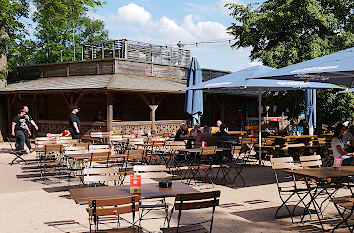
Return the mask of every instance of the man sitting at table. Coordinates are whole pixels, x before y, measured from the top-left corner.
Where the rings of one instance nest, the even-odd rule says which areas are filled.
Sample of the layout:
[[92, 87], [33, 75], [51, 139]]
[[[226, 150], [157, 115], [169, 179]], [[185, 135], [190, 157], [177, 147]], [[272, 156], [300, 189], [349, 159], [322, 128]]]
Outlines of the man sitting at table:
[[180, 125], [180, 129], [176, 132], [175, 139], [177, 141], [182, 141], [188, 136], [188, 132], [187, 125], [183, 123]]
[[290, 123], [286, 128], [286, 132], [287, 136], [296, 136], [296, 131], [297, 133], [296, 127], [293, 120], [291, 120]]
[[190, 136], [196, 138], [200, 135], [201, 131], [200, 126], [197, 124], [195, 124], [193, 128], [190, 132]]
[[221, 124], [220, 127], [220, 131], [214, 134], [214, 136], [219, 137], [226, 137], [230, 135], [227, 133], [226, 128], [227, 128], [225, 124]]
[[350, 165], [353, 163], [354, 159], [354, 153], [348, 153], [344, 148], [343, 138], [345, 127], [343, 124], [339, 123], [336, 128], [334, 132], [334, 136], [331, 143], [331, 150], [332, 148], [334, 158], [342, 158], [342, 165]]

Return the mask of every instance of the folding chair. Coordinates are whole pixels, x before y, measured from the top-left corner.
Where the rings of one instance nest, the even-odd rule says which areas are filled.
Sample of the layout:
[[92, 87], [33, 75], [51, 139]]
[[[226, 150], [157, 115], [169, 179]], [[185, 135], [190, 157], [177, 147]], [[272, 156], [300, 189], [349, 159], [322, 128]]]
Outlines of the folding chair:
[[[219, 204], [220, 191], [213, 191], [209, 192], [199, 193], [179, 194], [176, 197], [175, 202], [168, 220], [168, 228], [161, 228], [162, 233], [176, 233], [180, 232], [197, 233], [201, 233], [212, 232], [213, 226], [215, 209]], [[187, 224], [181, 225], [182, 213], [183, 211], [192, 210], [204, 209], [205, 208], [212, 208], [212, 213], [211, 218], [212, 219], [196, 223]], [[175, 227], [170, 227], [170, 224], [174, 211], [178, 211], [177, 226]], [[210, 223], [209, 231], [201, 225], [205, 223]]]
[[[138, 233], [138, 228], [135, 224], [135, 217], [136, 211], [139, 211], [139, 196], [131, 195], [126, 197], [114, 198], [101, 199], [93, 200], [89, 200], [89, 209], [88, 207], [89, 220], [90, 232], [92, 232], [92, 225], [94, 225], [94, 232], [111, 232], [134, 233]], [[104, 218], [109, 216], [117, 216], [117, 229], [103, 230], [98, 231], [98, 225], [104, 223]], [[132, 220], [130, 228], [120, 228], [120, 215], [129, 213], [133, 214], [132, 215]], [[111, 221], [111, 218], [106, 220]]]
[[[245, 186], [245, 181], [241, 173], [242, 173], [243, 168], [245, 163], [244, 164], [244, 160], [240, 155], [242, 150], [242, 146], [233, 146], [231, 152], [232, 157], [229, 163], [220, 164], [220, 169], [222, 172], [223, 177], [221, 178], [221, 182], [224, 181], [227, 183], [227, 179], [230, 179], [232, 185], [233, 185], [238, 177], [241, 179], [243, 186]], [[233, 179], [231, 181], [231, 175], [235, 175]], [[218, 175], [217, 173], [216, 178]]]
[[[201, 150], [200, 155], [199, 153], [200, 158], [195, 158], [194, 162], [192, 158], [191, 159], [190, 164], [188, 167], [188, 169], [192, 175], [192, 178], [194, 181], [206, 179], [209, 179], [213, 185], [214, 174], [213, 173], [212, 168], [215, 158], [217, 146], [211, 146], [209, 147], [202, 147]], [[204, 171], [204, 176], [202, 176], [202, 171]], [[213, 175], [211, 176], [213, 177], [209, 178], [209, 174]], [[189, 182], [190, 183], [191, 179]]]
[[50, 169], [54, 169], [55, 175], [57, 175], [61, 173], [63, 167], [61, 155], [63, 152], [63, 146], [59, 144], [45, 144], [43, 150], [44, 148], [43, 153], [38, 153], [40, 171], [41, 173], [41, 179], [45, 178], [44, 177]]
[[[142, 179], [164, 179], [168, 177], [167, 169], [165, 165], [136, 165], [133, 167], [134, 175], [140, 175]], [[167, 216], [168, 212], [168, 206], [165, 198], [157, 198], [159, 200], [155, 200], [156, 198], [149, 198], [148, 200], [155, 202], [152, 204], [142, 204], [142, 199], [140, 202], [140, 206], [141, 212], [140, 217], [140, 221], [144, 219], [142, 218], [147, 215], [150, 211], [155, 210], [164, 210], [166, 215]], [[165, 218], [165, 222], [167, 221], [167, 217], [166, 217]], [[147, 210], [146, 214], [144, 211]], [[149, 218], [152, 219], [157, 219], [155, 218]]]
[[[282, 157], [280, 158], [272, 158], [271, 161], [273, 171], [275, 175], [279, 196], [282, 202], [282, 204], [277, 208], [275, 215], [277, 219], [279, 210], [283, 207], [285, 207], [291, 218], [294, 224], [293, 216], [296, 208], [300, 203], [303, 203], [305, 207], [304, 199], [308, 194], [308, 188], [299, 188], [295, 176], [284, 172], [282, 169], [294, 169], [294, 162], [292, 157]], [[292, 211], [289, 209], [288, 202], [294, 197], [298, 197], [299, 200], [294, 207]]]
[[23, 153], [20, 151], [16, 151], [14, 147], [12, 146], [11, 141], [9, 137], [7, 137], [7, 140], [10, 146], [11, 150], [11, 154], [12, 154], [16, 157], [8, 164], [12, 165], [14, 164], [16, 160], [20, 160], [26, 164], [27, 166], [27, 162], [26, 160], [22, 158]]
[[102, 167], [102, 165], [106, 165], [107, 168], [109, 164], [110, 154], [110, 152], [108, 151], [104, 151], [102, 152], [90, 152], [91, 154], [90, 158], [88, 160], [88, 165], [89, 167], [93, 167], [97, 166]]
[[354, 211], [354, 201], [353, 197], [340, 197], [332, 200], [332, 201], [336, 208], [338, 212], [338, 213], [342, 220], [333, 228], [332, 232], [336, 232], [334, 231], [340, 227], [340, 226], [344, 224], [348, 229], [350, 232], [354, 232], [354, 226], [352, 225], [350, 225], [349, 221]]
[[85, 185], [91, 184], [95, 186], [98, 184], [100, 185], [103, 184], [107, 184], [107, 186], [109, 182], [113, 182], [114, 185], [121, 184], [122, 174], [123, 174], [120, 168], [116, 167], [112, 167], [110, 168], [87, 168], [83, 169], [83, 178], [82, 180]]

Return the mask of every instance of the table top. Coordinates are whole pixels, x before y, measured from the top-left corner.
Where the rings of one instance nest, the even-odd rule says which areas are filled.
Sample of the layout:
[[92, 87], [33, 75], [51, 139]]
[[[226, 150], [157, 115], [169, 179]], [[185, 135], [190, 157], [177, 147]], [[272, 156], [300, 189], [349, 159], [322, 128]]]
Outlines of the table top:
[[[188, 149], [184, 148], [183, 149], [179, 149], [179, 151], [183, 152], [194, 153], [200, 153], [201, 151], [201, 147], [199, 148], [192, 148]], [[226, 148], [218, 147], [216, 150], [216, 152], [229, 151], [232, 149], [230, 148]]]
[[297, 136], [270, 136], [274, 138], [287, 139], [310, 139], [318, 136], [316, 135], [301, 135]]
[[[64, 155], [67, 157], [71, 159], [80, 160], [88, 159], [91, 158], [91, 154], [93, 153], [80, 153], [76, 154], [70, 154]], [[114, 155], [110, 155], [110, 158], [124, 158], [127, 156], [124, 154], [119, 154], [115, 153]]]
[[286, 170], [285, 171], [289, 173], [301, 175], [310, 177], [319, 178], [338, 178], [342, 177], [353, 176], [354, 174], [354, 167], [352, 166], [343, 166], [342, 168], [336, 169], [332, 167], [326, 167], [308, 168], [304, 169]]
[[[77, 204], [87, 204], [90, 199], [95, 199], [114, 198], [126, 196], [130, 195], [130, 185], [121, 185], [119, 186], [108, 186], [90, 187], [70, 189], [69, 191], [72, 197]], [[158, 183], [142, 184], [141, 191], [141, 198], [152, 198], [173, 197], [179, 194], [199, 193], [199, 191], [181, 182], [173, 181], [172, 187], [168, 188], [160, 188]]]
[[242, 135], [248, 133], [245, 131], [228, 131], [228, 134], [231, 135]]

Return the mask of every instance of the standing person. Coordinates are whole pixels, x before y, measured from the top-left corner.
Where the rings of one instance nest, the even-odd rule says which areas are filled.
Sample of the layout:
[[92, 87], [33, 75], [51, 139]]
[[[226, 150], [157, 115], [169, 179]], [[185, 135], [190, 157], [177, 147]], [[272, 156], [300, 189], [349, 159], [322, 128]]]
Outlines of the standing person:
[[26, 130], [28, 134], [31, 135], [31, 133], [26, 123], [26, 119], [24, 118], [25, 112], [24, 112], [21, 110], [23, 109], [19, 110], [17, 116], [15, 116], [12, 120], [11, 130], [11, 134], [12, 136], [16, 136], [17, 140], [15, 145], [16, 151], [23, 151], [24, 149], [24, 144], [26, 140]]
[[74, 106], [69, 116], [69, 130], [72, 137], [72, 139], [80, 139], [80, 121], [77, 115], [78, 111], [79, 113], [80, 108], [76, 106]]
[[25, 142], [27, 146], [31, 153], [32, 152], [34, 151], [31, 146], [29, 139], [33, 134], [32, 127], [33, 125], [37, 131], [38, 130], [38, 126], [37, 125], [29, 113], [29, 109], [28, 106], [24, 106], [23, 105], [22, 110], [25, 114], [24, 113], [24, 118], [28, 127], [31, 132], [31, 134], [29, 135], [26, 130], [25, 133], [26, 138]]
[[334, 136], [331, 142], [331, 150], [332, 148], [334, 158], [341, 158], [343, 159], [342, 162], [343, 165], [350, 165], [353, 163], [354, 159], [354, 153], [348, 153], [344, 148], [343, 137], [345, 129], [345, 127], [343, 124], [339, 123], [336, 128], [334, 132]]
[[235, 118], [236, 122], [236, 127], [238, 130], [242, 130], [242, 126], [243, 116], [242, 111], [243, 110], [239, 109], [236, 115], [236, 120]]

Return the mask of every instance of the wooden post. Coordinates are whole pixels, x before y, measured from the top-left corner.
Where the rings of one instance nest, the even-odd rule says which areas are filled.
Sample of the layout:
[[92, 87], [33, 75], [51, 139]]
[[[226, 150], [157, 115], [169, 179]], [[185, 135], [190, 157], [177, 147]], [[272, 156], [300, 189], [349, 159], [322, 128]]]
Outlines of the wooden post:
[[149, 105], [149, 106], [151, 110], [150, 115], [150, 119], [152, 123], [152, 131], [156, 131], [156, 122], [155, 124], [156, 118], [156, 113], [155, 115], [156, 110], [158, 107], [158, 105]]
[[[33, 115], [34, 120], [36, 123], [37, 125], [38, 115], [38, 108], [37, 99], [37, 95], [33, 95], [33, 106], [34, 110], [33, 108], [34, 113], [33, 111], [34, 115], [33, 113], [34, 117]], [[33, 130], [33, 134], [34, 134], [33, 136], [35, 139], [37, 132], [36, 130]]]
[[9, 132], [8, 134], [10, 137], [11, 133], [11, 119], [12, 121], [11, 116], [11, 114], [10, 109], [11, 111], [10, 104], [10, 96], [7, 96], [7, 106], [8, 118], [7, 122], [9, 127]]
[[108, 92], [107, 95], [107, 130], [108, 132], [113, 130], [113, 105], [112, 94]]

